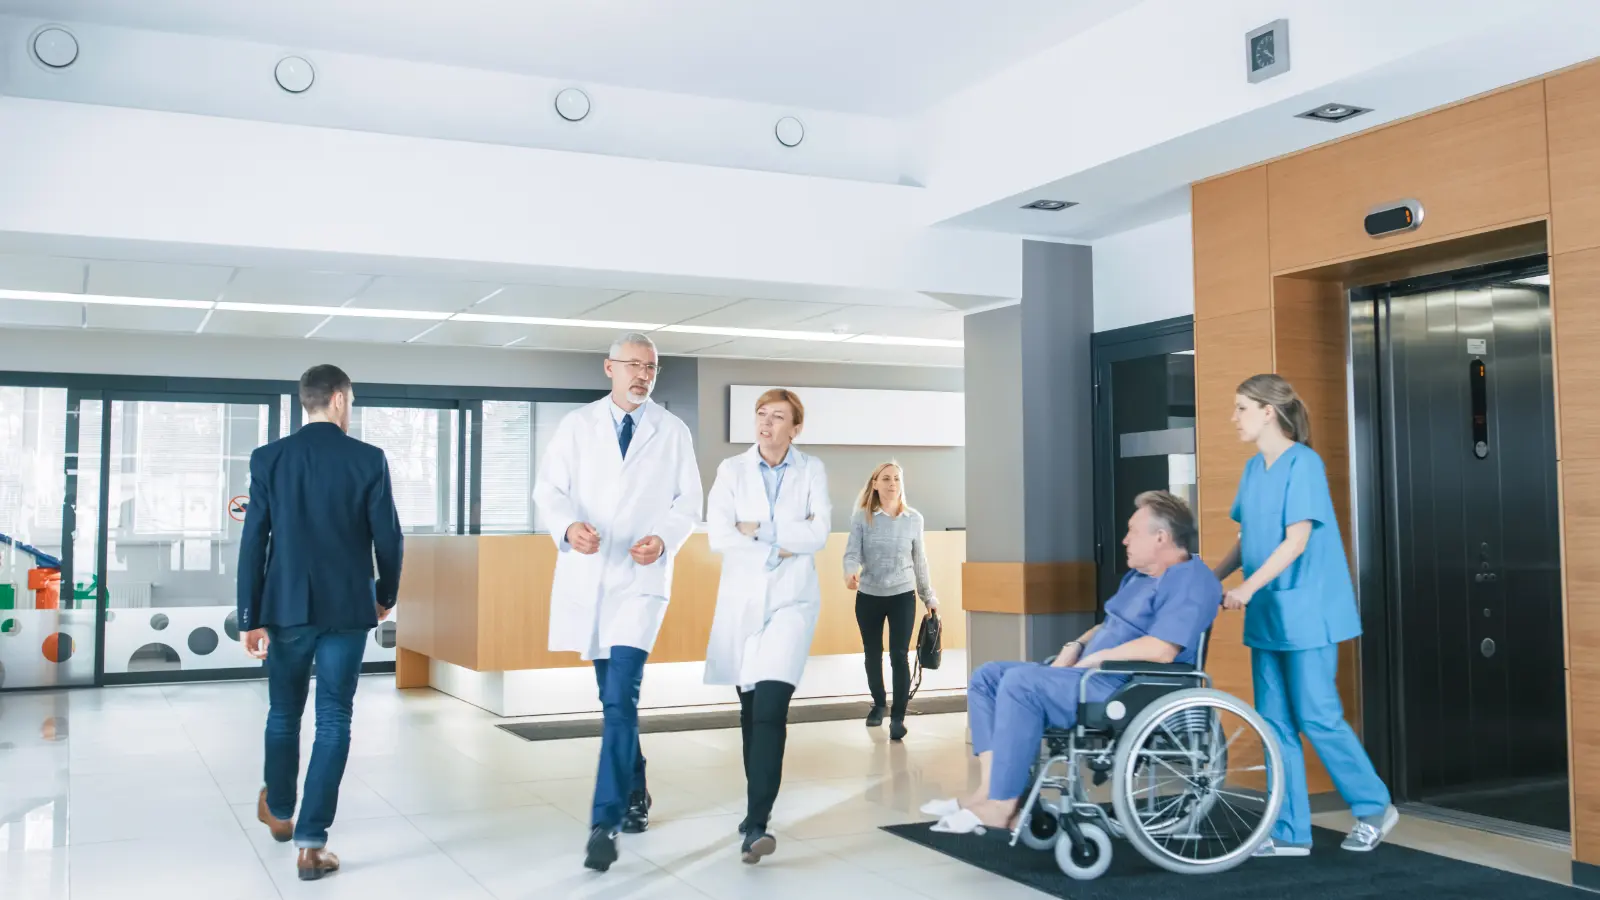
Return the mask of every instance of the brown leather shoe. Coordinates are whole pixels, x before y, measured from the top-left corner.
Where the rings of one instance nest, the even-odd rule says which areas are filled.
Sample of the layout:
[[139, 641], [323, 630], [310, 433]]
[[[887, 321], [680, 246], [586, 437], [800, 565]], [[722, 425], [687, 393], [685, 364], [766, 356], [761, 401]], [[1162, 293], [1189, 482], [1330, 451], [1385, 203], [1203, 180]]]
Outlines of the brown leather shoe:
[[262, 788], [258, 797], [258, 820], [267, 826], [272, 836], [277, 842], [284, 843], [290, 841], [293, 835], [293, 821], [276, 819], [272, 814], [267, 804], [267, 789]]
[[298, 876], [301, 881], [317, 880], [338, 870], [340, 864], [337, 856], [323, 848], [304, 848], [299, 851], [297, 863]]

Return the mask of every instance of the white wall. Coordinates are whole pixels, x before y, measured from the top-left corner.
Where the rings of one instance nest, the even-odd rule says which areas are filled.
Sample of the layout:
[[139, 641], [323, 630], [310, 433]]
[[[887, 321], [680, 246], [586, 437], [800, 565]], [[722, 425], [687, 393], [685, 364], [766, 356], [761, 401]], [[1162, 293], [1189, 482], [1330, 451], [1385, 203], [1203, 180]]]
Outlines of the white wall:
[[1194, 310], [1193, 251], [1190, 214], [1182, 215], [1109, 236], [1093, 243], [1094, 304], [1094, 330], [1098, 332], [1192, 314]]

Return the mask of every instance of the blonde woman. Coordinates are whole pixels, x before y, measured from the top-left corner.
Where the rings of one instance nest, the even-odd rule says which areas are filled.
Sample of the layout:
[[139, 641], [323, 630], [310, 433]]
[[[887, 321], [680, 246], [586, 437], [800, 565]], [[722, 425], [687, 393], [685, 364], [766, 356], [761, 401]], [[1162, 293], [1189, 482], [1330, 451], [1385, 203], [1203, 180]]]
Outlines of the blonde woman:
[[776, 850], [776, 838], [766, 830], [781, 780], [789, 702], [803, 675], [822, 600], [813, 556], [825, 546], [831, 529], [831, 507], [823, 462], [791, 446], [802, 430], [805, 410], [798, 396], [785, 389], [773, 389], [759, 397], [755, 410], [757, 443], [742, 454], [721, 462], [707, 502], [708, 539], [712, 549], [724, 556], [707, 657], [704, 683], [735, 686], [740, 703], [744, 766], [747, 782], [747, 817], [741, 825], [743, 862], [753, 864]]
[[918, 596], [931, 614], [939, 607], [930, 582], [924, 548], [922, 515], [907, 505], [901, 466], [892, 461], [877, 465], [859, 497], [843, 562], [846, 588], [857, 591], [856, 615], [863, 642], [866, 675], [874, 704], [865, 722], [870, 728], [881, 725], [886, 711], [882, 667], [884, 624], [888, 622], [890, 659], [893, 681], [893, 705], [889, 708], [891, 740], [900, 741], [907, 733], [904, 721], [910, 690], [909, 649], [915, 621], [915, 601]]

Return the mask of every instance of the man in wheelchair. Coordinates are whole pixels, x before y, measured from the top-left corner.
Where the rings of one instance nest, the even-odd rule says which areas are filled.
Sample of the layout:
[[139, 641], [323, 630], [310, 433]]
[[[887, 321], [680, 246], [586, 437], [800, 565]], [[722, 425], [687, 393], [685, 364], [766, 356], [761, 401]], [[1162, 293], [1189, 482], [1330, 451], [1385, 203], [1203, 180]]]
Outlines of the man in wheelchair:
[[[1218, 610], [1224, 591], [1211, 569], [1198, 558], [1195, 520], [1185, 501], [1163, 490], [1140, 494], [1124, 542], [1130, 571], [1106, 606], [1104, 622], [1065, 645], [1050, 664], [991, 661], [972, 674], [967, 692], [972, 748], [980, 760], [981, 780], [975, 792], [959, 800], [934, 801], [923, 808], [925, 813], [942, 816], [934, 830], [957, 833], [1012, 827], [1031, 779], [1045, 729], [1067, 729], [1077, 724], [1081, 681], [1089, 671], [1117, 661], [1195, 665], [1199, 647]], [[1103, 702], [1129, 676], [1100, 674], [1090, 679], [1084, 698], [1091, 703]]]

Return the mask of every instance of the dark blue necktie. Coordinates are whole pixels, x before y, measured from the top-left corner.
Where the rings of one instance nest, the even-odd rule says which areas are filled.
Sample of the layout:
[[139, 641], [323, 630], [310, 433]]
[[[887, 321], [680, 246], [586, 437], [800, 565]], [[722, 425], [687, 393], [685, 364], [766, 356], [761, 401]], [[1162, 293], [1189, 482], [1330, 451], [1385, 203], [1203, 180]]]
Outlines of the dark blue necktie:
[[634, 433], [634, 418], [630, 415], [625, 415], [621, 427], [619, 438], [619, 444], [622, 456], [625, 458]]

